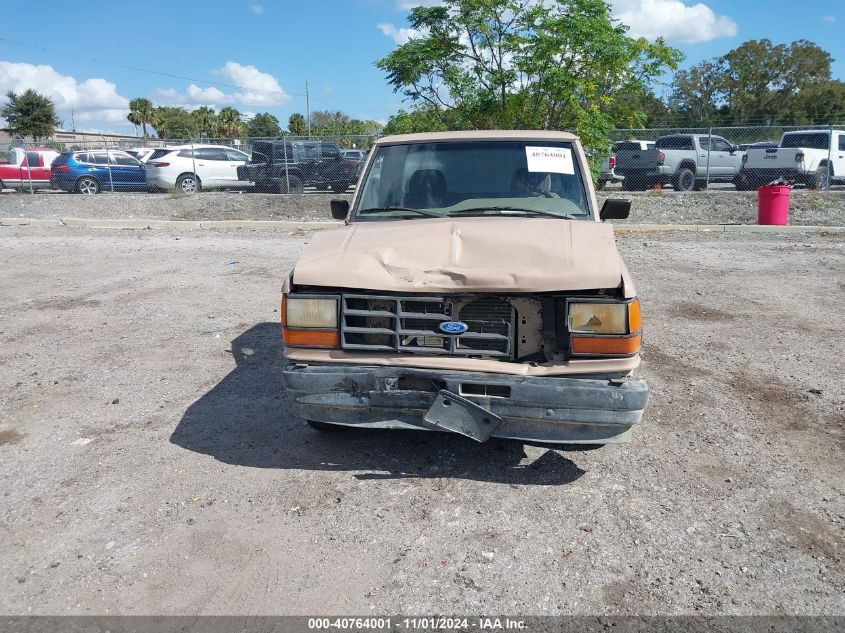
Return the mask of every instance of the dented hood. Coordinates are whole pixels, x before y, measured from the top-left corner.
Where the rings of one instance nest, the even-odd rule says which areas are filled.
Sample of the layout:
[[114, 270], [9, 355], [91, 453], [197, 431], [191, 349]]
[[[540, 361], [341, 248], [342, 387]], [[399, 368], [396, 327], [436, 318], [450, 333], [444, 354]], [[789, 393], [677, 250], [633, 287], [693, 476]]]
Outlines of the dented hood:
[[403, 292], [536, 292], [612, 288], [621, 285], [623, 266], [615, 244], [612, 226], [591, 221], [538, 218], [496, 217], [448, 218], [357, 223], [315, 233], [294, 269], [293, 284]]

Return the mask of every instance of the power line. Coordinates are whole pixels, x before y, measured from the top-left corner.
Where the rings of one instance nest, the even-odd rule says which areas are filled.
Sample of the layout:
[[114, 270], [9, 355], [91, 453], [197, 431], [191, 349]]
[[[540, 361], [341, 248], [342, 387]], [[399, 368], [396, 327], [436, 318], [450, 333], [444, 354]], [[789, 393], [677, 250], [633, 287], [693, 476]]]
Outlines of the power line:
[[[3, 42], [56, 55], [68, 56], [92, 63], [138, 72], [181, 80], [211, 86], [232, 88], [245, 91], [291, 96], [306, 97], [310, 95], [299, 93], [290, 93], [279, 90], [271, 90], [252, 88], [229, 83], [203, 80], [165, 72], [142, 68], [135, 66], [115, 63], [93, 58], [88, 58], [72, 53], [63, 53], [43, 47], [1, 37], [0, 42]], [[310, 96], [311, 99], [320, 103], [332, 109], [332, 105], [320, 99]]]

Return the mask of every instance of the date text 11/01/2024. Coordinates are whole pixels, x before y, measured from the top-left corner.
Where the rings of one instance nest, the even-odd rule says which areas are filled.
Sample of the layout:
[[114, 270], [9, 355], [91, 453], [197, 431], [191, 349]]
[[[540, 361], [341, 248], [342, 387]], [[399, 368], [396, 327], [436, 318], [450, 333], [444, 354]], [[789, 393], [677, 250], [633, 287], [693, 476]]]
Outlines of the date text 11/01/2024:
[[476, 618], [458, 617], [438, 617], [390, 618], [386, 617], [308, 618], [308, 630], [396, 630], [400, 629], [415, 630], [468, 630], [472, 629], [483, 630], [525, 630], [526, 624], [523, 620], [506, 617], [480, 617]]

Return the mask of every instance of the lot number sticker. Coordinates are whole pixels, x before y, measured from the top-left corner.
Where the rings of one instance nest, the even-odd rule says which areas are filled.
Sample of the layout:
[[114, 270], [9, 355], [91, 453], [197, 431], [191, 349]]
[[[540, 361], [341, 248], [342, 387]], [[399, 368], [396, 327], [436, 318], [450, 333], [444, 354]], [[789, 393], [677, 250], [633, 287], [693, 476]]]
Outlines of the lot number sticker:
[[565, 148], [549, 147], [526, 147], [527, 167], [529, 172], [556, 173], [574, 175], [575, 173], [572, 154], [571, 150]]

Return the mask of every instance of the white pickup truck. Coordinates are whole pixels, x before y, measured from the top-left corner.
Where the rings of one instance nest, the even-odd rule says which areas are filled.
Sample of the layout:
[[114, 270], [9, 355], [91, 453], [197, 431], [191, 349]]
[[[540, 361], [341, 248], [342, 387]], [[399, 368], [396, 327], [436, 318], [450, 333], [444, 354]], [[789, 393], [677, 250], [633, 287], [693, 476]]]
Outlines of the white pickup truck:
[[749, 148], [745, 155], [743, 169], [737, 185], [740, 189], [753, 189], [778, 179], [794, 181], [816, 189], [827, 189], [832, 182], [845, 181], [845, 131], [835, 130], [806, 130], [785, 132], [777, 148]]

